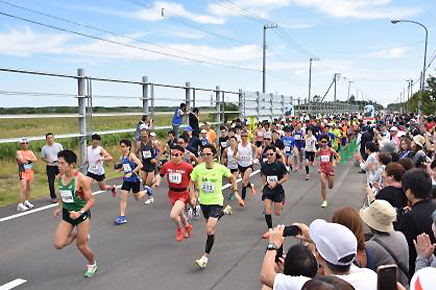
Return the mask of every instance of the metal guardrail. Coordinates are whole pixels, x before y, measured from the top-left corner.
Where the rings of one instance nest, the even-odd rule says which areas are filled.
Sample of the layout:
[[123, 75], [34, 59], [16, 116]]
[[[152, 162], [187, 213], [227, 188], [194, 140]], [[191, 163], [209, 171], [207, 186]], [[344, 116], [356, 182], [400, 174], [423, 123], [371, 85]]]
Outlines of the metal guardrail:
[[[323, 113], [341, 113], [357, 111], [357, 108], [339, 103], [326, 102], [322, 103], [308, 102], [300, 99], [282, 95], [264, 94], [257, 92], [232, 91], [222, 90], [217, 85], [214, 89], [208, 88], [192, 87], [188, 81], [184, 86], [148, 82], [148, 76], [143, 76], [141, 81], [124, 80], [86, 76], [84, 69], [78, 69], [76, 75], [54, 73], [5, 68], [0, 68], [0, 72], [24, 74], [46, 77], [53, 77], [74, 80], [77, 84], [77, 93], [69, 94], [61, 93], [25, 92], [0, 90], [0, 95], [35, 97], [67, 97], [77, 99], [77, 114], [32, 114], [0, 115], [0, 119], [45, 119], [68, 118], [79, 118], [78, 132], [66, 134], [56, 134], [57, 139], [79, 137], [80, 166], [84, 163], [86, 148], [86, 138], [95, 133], [103, 135], [109, 134], [130, 133], [136, 130], [132, 128], [125, 128], [116, 130], [94, 131], [94, 117], [125, 116], [141, 116], [145, 114], [153, 116], [164, 115], [172, 117], [174, 111], [155, 112], [157, 102], [165, 101], [166, 107], [177, 107], [182, 102], [186, 103], [188, 108], [201, 107], [201, 114], [216, 114], [215, 122], [210, 122], [216, 125], [217, 133], [226, 114], [236, 114], [242, 119], [253, 115], [257, 121], [267, 119], [271, 120], [275, 117], [285, 117], [286, 110], [292, 107], [295, 115], [306, 113], [316, 114]], [[142, 103], [138, 108], [140, 112], [98, 113], [93, 112], [93, 99], [125, 99], [132, 103], [134, 99]], [[139, 86], [142, 92], [139, 96], [102, 95], [93, 93], [93, 83], [108, 83]], [[178, 90], [177, 94], [183, 91], [181, 100], [161, 95], [156, 96], [156, 88]], [[17, 142], [22, 138], [10, 138], [6, 139], [0, 139], [0, 143], [10, 143]], [[237, 104], [238, 110], [226, 110], [226, 104]], [[28, 140], [45, 140], [45, 136], [28, 136]], [[154, 130], [162, 130], [171, 128], [171, 126], [154, 127]], [[205, 92], [210, 94], [207, 98], [201, 97]]]

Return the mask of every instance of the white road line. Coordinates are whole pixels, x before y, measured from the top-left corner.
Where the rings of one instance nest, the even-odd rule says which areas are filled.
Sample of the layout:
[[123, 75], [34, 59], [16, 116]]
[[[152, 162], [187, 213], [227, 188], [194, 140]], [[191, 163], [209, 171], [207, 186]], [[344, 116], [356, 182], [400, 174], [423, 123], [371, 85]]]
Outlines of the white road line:
[[[2, 218], [0, 218], [0, 223], [20, 217], [32, 214], [41, 211], [49, 209], [54, 207], [57, 206], [57, 202], [56, 204], [51, 204], [34, 209], [24, 212], [16, 214]], [[261, 172], [259, 171], [261, 170], [256, 170], [251, 173], [250, 176], [253, 176]], [[98, 191], [91, 194], [96, 195], [107, 191]], [[223, 190], [230, 187], [230, 184], [227, 184], [222, 187]], [[237, 181], [238, 183], [242, 181], [240, 177]], [[118, 185], [117, 188], [121, 188], [121, 185]], [[1, 287], [0, 290], [4, 290]]]
[[27, 280], [21, 279], [16, 279], [12, 281], [1, 286], [0, 285], [0, 290], [9, 290], [18, 286], [27, 282]]

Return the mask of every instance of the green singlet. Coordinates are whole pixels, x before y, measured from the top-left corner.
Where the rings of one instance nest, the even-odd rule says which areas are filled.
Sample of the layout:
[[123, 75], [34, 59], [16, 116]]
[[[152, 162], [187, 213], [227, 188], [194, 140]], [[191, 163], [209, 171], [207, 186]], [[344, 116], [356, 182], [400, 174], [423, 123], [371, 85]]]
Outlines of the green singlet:
[[87, 202], [85, 198], [84, 197], [83, 192], [80, 192], [76, 191], [75, 184], [76, 177], [78, 173], [76, 172], [70, 181], [67, 185], [63, 185], [61, 176], [58, 180], [59, 191], [63, 202], [63, 208], [69, 211], [80, 211], [84, 207]]

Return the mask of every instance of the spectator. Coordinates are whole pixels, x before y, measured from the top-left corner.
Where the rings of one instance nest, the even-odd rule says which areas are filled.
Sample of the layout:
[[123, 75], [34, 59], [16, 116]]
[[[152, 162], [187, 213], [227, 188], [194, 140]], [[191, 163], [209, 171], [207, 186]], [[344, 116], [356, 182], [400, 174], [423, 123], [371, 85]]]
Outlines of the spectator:
[[306, 282], [303, 287], [302, 290], [355, 290], [355, 288], [349, 283], [337, 277], [333, 276], [318, 276]]
[[[317, 219], [311, 223], [309, 228], [303, 224], [297, 224], [302, 231], [302, 237], [306, 242], [313, 243], [317, 251], [317, 259], [320, 266], [319, 274], [324, 275], [333, 275], [342, 279], [348, 282], [357, 290], [373, 290], [377, 289], [377, 277], [376, 273], [369, 269], [355, 267], [352, 263], [357, 253], [357, 240], [353, 233], [345, 226], [334, 223], [328, 223], [323, 220]], [[311, 278], [304, 276], [288, 276], [281, 274], [277, 274], [274, 269], [275, 250], [268, 250], [265, 256], [261, 273], [261, 279], [262, 283], [276, 290], [285, 290], [302, 289], [304, 285]], [[270, 243], [268, 249], [279, 248], [283, 242], [283, 232], [284, 226], [279, 226], [270, 232]]]
[[411, 276], [415, 271], [415, 262], [417, 256], [413, 241], [416, 240], [417, 236], [423, 233], [427, 233], [432, 241], [433, 243], [435, 240], [432, 231], [432, 222], [431, 215], [434, 211], [436, 207], [430, 196], [431, 188], [432, 184], [430, 175], [422, 169], [412, 169], [405, 173], [402, 180], [402, 185], [406, 195], [411, 205], [411, 211], [404, 214], [404, 215], [398, 228], [405, 236], [407, 240], [409, 248], [409, 272]]
[[392, 142], [394, 142], [395, 143], [397, 148], [399, 148], [401, 142], [398, 136], [397, 137], [398, 132], [398, 128], [396, 126], [392, 126], [390, 129], [390, 133]]
[[360, 216], [365, 223], [367, 224], [374, 236], [368, 241], [365, 244], [368, 254], [371, 258], [372, 264], [369, 268], [375, 270], [382, 265], [396, 264], [398, 266], [397, 279], [402, 285], [407, 286], [409, 279], [409, 264], [408, 243], [403, 233], [394, 230], [393, 226], [396, 216], [396, 211], [389, 202], [382, 200], [375, 200], [369, 207], [365, 208], [360, 211]]
[[[436, 258], [434, 254], [436, 244], [432, 244], [429, 234], [424, 233], [420, 234], [414, 242], [417, 254], [416, 265], [416, 272], [425, 267], [436, 267]], [[436, 236], [436, 211], [434, 211], [432, 215], [433, 222], [432, 227], [433, 234]]]
[[192, 112], [189, 113], [188, 118], [188, 125], [191, 126], [192, 130], [192, 135], [198, 138], [199, 138], [199, 108], [195, 107], [196, 108], [193, 108]]
[[[416, 272], [412, 278], [410, 285], [410, 290], [434, 290], [435, 288], [435, 284], [436, 270], [432, 267], [422, 268], [421, 270]], [[404, 289], [398, 288], [400, 290], [406, 289]]]
[[58, 164], [58, 160], [57, 153], [63, 150], [63, 146], [59, 143], [55, 142], [53, 133], [46, 133], [46, 142], [47, 144], [42, 147], [41, 154], [41, 158], [46, 164], [46, 173], [48, 181], [51, 200], [53, 203], [57, 203], [57, 197], [55, 191], [54, 182], [56, 177], [59, 173]]
[[410, 138], [406, 137], [405, 137], [401, 140], [400, 153], [400, 159], [407, 158], [412, 158], [413, 156], [413, 154], [411, 146], [411, 142]]
[[425, 164], [426, 163], [430, 161], [429, 157], [428, 157], [423, 149], [425, 139], [424, 137], [420, 135], [416, 135], [415, 137], [414, 135], [411, 145], [413, 152], [413, 162], [415, 167], [418, 168], [422, 168]]
[[405, 157], [407, 158], [403, 158], [398, 161], [398, 163], [402, 165], [404, 169], [405, 173], [406, 172], [409, 170], [414, 168], [414, 166], [413, 162], [411, 158]]
[[364, 236], [362, 222], [356, 210], [350, 207], [346, 207], [335, 211], [332, 220], [333, 223], [337, 223], [345, 226], [353, 232], [356, 237], [357, 241], [357, 254], [355, 259], [353, 263], [357, 266], [363, 268], [367, 267], [367, 256], [365, 246], [365, 238]]
[[172, 128], [174, 131], [176, 135], [176, 139], [178, 139], [179, 135], [179, 129], [183, 122], [183, 116], [187, 114], [186, 112], [187, 108], [185, 103], [181, 103], [179, 107], [175, 109], [175, 110], [172, 121]]
[[381, 181], [381, 170], [379, 170], [379, 164], [377, 156], [379, 154], [377, 153], [378, 149], [376, 143], [372, 141], [366, 143], [366, 153], [368, 156], [365, 163], [361, 164], [361, 169], [365, 170], [367, 175], [367, 183], [369, 183], [373, 184], [377, 182], [380, 183]]
[[211, 124], [209, 122], [205, 122], [204, 125], [206, 132], [209, 145], [210, 144], [214, 144], [217, 138], [217, 136], [216, 132], [212, 129], [211, 128]]

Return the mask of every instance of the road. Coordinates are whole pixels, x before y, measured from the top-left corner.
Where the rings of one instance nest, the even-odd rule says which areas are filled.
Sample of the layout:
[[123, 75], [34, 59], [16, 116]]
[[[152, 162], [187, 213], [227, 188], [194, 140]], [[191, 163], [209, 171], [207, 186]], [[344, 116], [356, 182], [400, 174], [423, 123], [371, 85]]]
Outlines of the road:
[[[85, 261], [74, 245], [59, 251], [53, 248], [53, 238], [59, 219], [52, 216], [52, 208], [4, 221], [5, 217], [16, 214], [14, 205], [0, 209], [1, 256], [0, 263], [0, 290], [9, 289], [5, 284], [13, 281], [19, 285], [21, 279], [27, 281], [12, 289], [97, 289], [196, 289], [201, 290], [260, 289], [259, 274], [267, 241], [260, 238], [267, 228], [262, 214], [261, 193], [256, 195], [248, 200], [245, 209], [238, 208], [236, 201], [232, 202], [234, 210], [233, 216], [225, 216], [219, 222], [214, 246], [206, 269], [199, 269], [193, 262], [202, 255], [206, 237], [204, 220], [193, 221], [194, 227], [191, 238], [179, 243], [175, 242], [175, 226], [169, 218], [169, 204], [166, 194], [166, 184], [163, 183], [156, 193], [156, 202], [151, 206], [147, 206], [142, 202], [136, 202], [130, 197], [127, 210], [128, 223], [120, 226], [114, 226], [112, 221], [118, 216], [118, 203], [109, 192], [95, 195], [96, 203], [92, 211], [91, 237], [90, 245], [94, 252], [98, 263], [98, 271], [92, 279], [84, 279]], [[320, 208], [320, 185], [315, 173], [310, 181], [304, 181], [304, 172], [292, 173], [290, 180], [284, 185], [286, 193], [286, 202], [282, 216], [278, 218], [273, 215], [273, 224], [290, 224], [294, 222], [310, 223], [315, 217], [330, 220], [335, 210], [344, 206], [360, 207], [364, 199], [365, 178], [349, 163], [336, 168], [335, 188], [328, 191], [329, 207], [325, 209]], [[260, 184], [260, 177], [257, 173], [252, 179], [258, 189]], [[295, 243], [295, 238], [286, 238], [285, 248]], [[37, 206], [47, 205], [47, 201], [36, 201]], [[229, 189], [225, 189], [224, 196], [229, 195]]]

